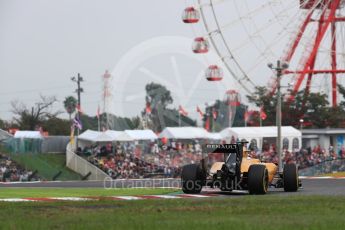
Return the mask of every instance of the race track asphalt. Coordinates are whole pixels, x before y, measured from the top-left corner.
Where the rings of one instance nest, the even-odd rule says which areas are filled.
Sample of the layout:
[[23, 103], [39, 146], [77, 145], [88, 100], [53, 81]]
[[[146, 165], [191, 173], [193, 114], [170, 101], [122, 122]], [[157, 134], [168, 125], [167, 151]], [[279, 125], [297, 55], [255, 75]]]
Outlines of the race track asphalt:
[[[0, 183], [0, 189], [5, 188], [109, 188], [118, 188], [145, 187], [149, 188], [156, 187], [179, 187], [180, 183], [180, 179], [136, 179], [134, 180], [122, 180], [90, 181], [64, 181], [42, 182], [6, 183]], [[281, 189], [269, 188], [269, 194], [288, 195], [294, 194], [299, 195], [345, 195], [345, 179], [333, 179], [329, 178], [323, 179], [318, 179], [315, 178], [311, 179], [302, 179], [302, 188], [296, 193], [286, 193]], [[204, 189], [205, 193], [223, 193], [216, 190], [208, 188]], [[225, 194], [243, 194], [243, 192], [238, 193], [234, 192], [232, 193], [224, 193]]]

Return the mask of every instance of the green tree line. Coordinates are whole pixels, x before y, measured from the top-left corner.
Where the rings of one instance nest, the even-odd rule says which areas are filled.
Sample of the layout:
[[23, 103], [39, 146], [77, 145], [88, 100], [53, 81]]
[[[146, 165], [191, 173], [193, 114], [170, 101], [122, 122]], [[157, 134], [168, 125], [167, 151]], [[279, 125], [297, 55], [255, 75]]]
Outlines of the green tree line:
[[[120, 117], [113, 114], [108, 114], [108, 118], [113, 126], [108, 128], [115, 130], [136, 129], [143, 129], [148, 128], [158, 132], [162, 131], [166, 127], [187, 126], [196, 126], [197, 122], [186, 114], [181, 114], [178, 108], [173, 107], [174, 100], [170, 91], [164, 86], [153, 82], [145, 85], [146, 95], [145, 100], [140, 116], [132, 117]], [[265, 87], [257, 87], [255, 91], [252, 95], [247, 96], [249, 103], [258, 109], [248, 112], [248, 105], [241, 103], [231, 109], [225, 100], [218, 100], [214, 103], [205, 107], [202, 118], [203, 126], [209, 127], [209, 131], [219, 131], [228, 126], [238, 127], [245, 126], [257, 126], [261, 124], [264, 126], [274, 126], [276, 122], [276, 96], [270, 94], [269, 90]], [[40, 127], [51, 135], [69, 135], [72, 121], [76, 112], [77, 100], [72, 96], [67, 96], [62, 103], [66, 111], [53, 111], [52, 108], [58, 102], [56, 97], [41, 96], [39, 101], [30, 106], [16, 101], [12, 102], [12, 108], [13, 118], [10, 122], [0, 119], [0, 129], [18, 128], [22, 130], [36, 130]], [[336, 108], [330, 105], [326, 94], [319, 92], [311, 92], [307, 94], [303, 91], [299, 91], [293, 100], [290, 104], [283, 100], [282, 109], [282, 124], [294, 126], [298, 128], [301, 124], [300, 120], [303, 119], [303, 128], [324, 128], [328, 127], [339, 128], [345, 128], [345, 102], [343, 99]], [[83, 130], [89, 129], [98, 130], [98, 117], [82, 114], [81, 119], [83, 126]], [[101, 128], [105, 127], [106, 114], [100, 114]], [[345, 99], [345, 87], [338, 85], [339, 94]], [[260, 119], [260, 113], [259, 108], [262, 108], [266, 115], [266, 119]], [[65, 112], [69, 115], [69, 119], [60, 118], [60, 115]], [[246, 113], [251, 115], [247, 119], [245, 123]], [[285, 98], [286, 94], [281, 96]]]

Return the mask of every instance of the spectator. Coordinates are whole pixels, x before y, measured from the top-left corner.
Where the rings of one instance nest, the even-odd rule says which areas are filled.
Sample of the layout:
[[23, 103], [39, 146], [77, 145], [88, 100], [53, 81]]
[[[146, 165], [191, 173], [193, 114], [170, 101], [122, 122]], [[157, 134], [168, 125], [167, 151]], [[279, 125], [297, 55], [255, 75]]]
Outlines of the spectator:
[[26, 170], [21, 167], [16, 163], [9, 157], [2, 153], [0, 153], [0, 181], [4, 182], [21, 181], [27, 181], [30, 179], [29, 178], [33, 180], [39, 180], [39, 178], [38, 177], [30, 178], [32, 174], [31, 172]]
[[[96, 165], [113, 178], [141, 178], [150, 176], [169, 177], [180, 177], [181, 167], [186, 164], [195, 163], [199, 162], [203, 156], [202, 146], [204, 145], [204, 141], [196, 140], [192, 142], [172, 141], [163, 145], [151, 142], [136, 144], [134, 142], [128, 143], [117, 143], [114, 147], [108, 144], [105, 146], [93, 146], [91, 155], [88, 158], [89, 161]], [[296, 163], [300, 169], [312, 166], [331, 159], [336, 159], [339, 157], [345, 157], [345, 149], [343, 149], [337, 154], [333, 151], [327, 151], [316, 145], [314, 148], [295, 150], [291, 152], [286, 149], [283, 150], [283, 161], [287, 163]], [[260, 158], [265, 162], [269, 162], [278, 163], [278, 158], [275, 145], [264, 142], [264, 149], [260, 151], [256, 148], [251, 150], [250, 156]], [[213, 161], [222, 161], [212, 154], [209, 158], [209, 164]], [[110, 149], [115, 149], [114, 151]]]

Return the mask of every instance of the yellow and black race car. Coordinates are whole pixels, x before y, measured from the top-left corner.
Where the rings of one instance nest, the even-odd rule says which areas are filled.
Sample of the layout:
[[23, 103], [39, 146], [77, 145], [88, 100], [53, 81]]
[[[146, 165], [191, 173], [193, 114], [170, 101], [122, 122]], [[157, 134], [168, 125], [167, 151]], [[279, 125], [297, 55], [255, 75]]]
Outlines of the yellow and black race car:
[[219, 153], [224, 154], [224, 160], [221, 162], [214, 162], [211, 167], [207, 167], [208, 161], [208, 157], [203, 158], [199, 164], [191, 164], [183, 166], [181, 175], [182, 189], [184, 193], [193, 194], [201, 192], [203, 186], [216, 187], [223, 191], [242, 190], [248, 190], [250, 194], [266, 194], [269, 186], [273, 186], [277, 188], [284, 188], [284, 191], [291, 192], [296, 192], [301, 185], [301, 183], [298, 178], [298, 172], [295, 164], [285, 164], [282, 172], [278, 172], [278, 166], [273, 163], [266, 163], [262, 162], [258, 159], [251, 158], [246, 150], [244, 152], [244, 144], [247, 142], [239, 142], [235, 144], [210, 144], [206, 145], [207, 153]]

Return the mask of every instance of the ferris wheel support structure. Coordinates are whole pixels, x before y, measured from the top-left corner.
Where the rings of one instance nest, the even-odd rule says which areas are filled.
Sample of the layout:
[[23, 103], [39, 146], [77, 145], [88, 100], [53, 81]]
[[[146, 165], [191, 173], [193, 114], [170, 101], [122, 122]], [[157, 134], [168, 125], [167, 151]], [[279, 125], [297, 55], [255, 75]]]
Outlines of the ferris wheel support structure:
[[[246, 94], [252, 94], [257, 86], [263, 82], [257, 80], [262, 72], [259, 66], [264, 66], [274, 58], [290, 64], [290, 68], [283, 71], [284, 83], [291, 83], [286, 100], [289, 105], [300, 90], [304, 88], [304, 98], [301, 106], [304, 107], [312, 86], [326, 89], [326, 93], [330, 89], [329, 97], [333, 107], [337, 107], [337, 81], [341, 82], [339, 75], [345, 73], [344, 63], [345, 55], [344, 43], [345, 45], [344, 26], [338, 25], [345, 22], [345, 0], [295, 0], [285, 1], [267, 0], [263, 3], [252, 2], [248, 3], [243, 0], [195, 0], [197, 3], [195, 7], [190, 7], [185, 10], [189, 16], [185, 18], [184, 23], [197, 23], [200, 18], [207, 33], [204, 37], [196, 38], [194, 53], [205, 53], [209, 50], [208, 39], [228, 71]], [[268, 85], [271, 95], [275, 94], [277, 89], [277, 80], [274, 76]], [[273, 13], [273, 18], [268, 17], [263, 20], [255, 20], [254, 15], [268, 16], [269, 10]], [[285, 41], [287, 45], [285, 49], [281, 50], [281, 43], [284, 39], [284, 34], [290, 34], [291, 38]], [[236, 34], [247, 34], [248, 38], [238, 42], [234, 38]], [[224, 16], [226, 6], [232, 6], [232, 15]], [[326, 75], [331, 85], [320, 83], [323, 79], [321, 74]], [[238, 19], [233, 16], [235, 11], [237, 11]], [[211, 77], [217, 74], [209, 71]], [[270, 27], [275, 35], [270, 34]], [[278, 56], [276, 50], [280, 50]], [[227, 19], [228, 23], [224, 23]]]
[[[310, 93], [309, 92], [313, 75], [322, 73], [327, 74], [331, 74], [332, 80], [332, 106], [335, 107], [337, 106], [337, 79], [336, 77], [338, 73], [345, 73], [345, 69], [337, 69], [336, 44], [336, 22], [345, 21], [344, 17], [338, 18], [336, 16], [336, 11], [340, 6], [340, 0], [329, 0], [325, 3], [324, 10], [319, 19], [316, 20], [311, 18], [314, 10], [313, 9], [306, 19], [301, 28], [302, 28], [298, 37], [303, 36], [303, 33], [307, 27], [308, 24], [312, 22], [318, 22], [319, 25], [313, 47], [310, 53], [305, 60], [302, 70], [292, 71], [286, 70], [284, 74], [296, 74], [296, 81], [293, 87], [293, 89], [288, 99], [289, 104], [293, 101], [295, 96], [300, 88], [303, 81], [307, 73], [308, 75], [306, 89], [306, 93]], [[331, 27], [331, 36], [332, 40], [331, 45], [331, 69], [316, 70], [314, 69], [316, 57], [319, 50], [320, 45], [329, 27]], [[291, 59], [293, 55], [294, 51], [298, 45], [300, 37], [296, 39], [295, 45], [289, 53], [287, 60]], [[327, 9], [329, 9], [328, 15], [326, 16]]]
[[[314, 12], [314, 9], [316, 8], [312, 8], [309, 12], [307, 16], [303, 22], [299, 30], [292, 43], [290, 48], [286, 54], [282, 59], [284, 62], [289, 63], [295, 53], [299, 43], [301, 40], [303, 36], [305, 29], [306, 31], [307, 26], [309, 23]], [[274, 79], [271, 91], [271, 95], [272, 97], [274, 93], [275, 94], [277, 87], [277, 81], [278, 80]], [[309, 74], [310, 80], [308, 77], [308, 82], [307, 87], [311, 82], [311, 74]], [[288, 71], [284, 71], [284, 73], [288, 73]], [[305, 92], [308, 92], [309, 94], [309, 89]], [[315, 62], [315, 58], [313, 64], [313, 66]]]

